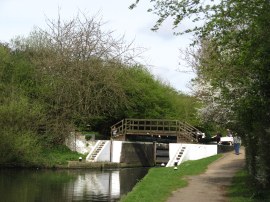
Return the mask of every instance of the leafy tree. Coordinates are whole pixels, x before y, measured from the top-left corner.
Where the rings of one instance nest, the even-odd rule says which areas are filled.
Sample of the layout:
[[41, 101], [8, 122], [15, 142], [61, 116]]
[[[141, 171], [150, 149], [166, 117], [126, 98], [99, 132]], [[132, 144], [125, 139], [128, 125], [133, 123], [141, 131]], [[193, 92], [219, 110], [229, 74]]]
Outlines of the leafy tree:
[[101, 30], [102, 24], [95, 18], [88, 18], [82, 14], [69, 21], [65, 22], [59, 17], [58, 21], [52, 21], [48, 20], [48, 30], [36, 29], [26, 38], [18, 38], [13, 41], [13, 46], [16, 50], [24, 53], [31, 61], [39, 74], [38, 76], [42, 86], [40, 89], [40, 97], [46, 105], [48, 120], [55, 120], [53, 121], [48, 121], [45, 128], [52, 134], [59, 134], [55, 142], [63, 140], [64, 136], [67, 132], [76, 128], [73, 126], [83, 126], [94, 123], [99, 120], [109, 117], [114, 116], [117, 112], [120, 106], [126, 105], [126, 96], [118, 82], [117, 77], [118, 72], [127, 62], [131, 63], [134, 57], [132, 55], [133, 51], [131, 44], [125, 45], [124, 38], [114, 39], [110, 31], [106, 32]]
[[42, 106], [38, 102], [32, 101], [28, 98], [35, 94], [35, 81], [33, 78], [33, 73], [31, 64], [24, 59], [17, 55], [12, 53], [8, 46], [1, 44], [0, 47], [0, 103], [0, 125], [1, 129], [0, 138], [0, 164], [10, 163], [22, 165], [30, 165], [36, 161], [41, 149], [39, 142], [39, 138], [36, 134], [41, 123], [44, 117]]
[[[248, 166], [250, 172], [263, 187], [269, 186], [269, 158], [269, 150], [265, 144], [269, 141], [269, 134], [268, 130], [269, 126], [269, 91], [265, 89], [269, 88], [269, 60], [264, 58], [269, 58], [269, 38], [265, 31], [270, 27], [266, 19], [270, 15], [265, 11], [269, 9], [262, 8], [260, 15], [254, 17], [252, 26], [245, 28], [245, 31], [250, 34], [243, 34], [242, 30], [233, 32], [238, 41], [233, 40], [223, 45], [214, 39], [209, 38], [207, 44], [203, 43], [201, 50], [203, 54], [198, 53], [200, 62], [198, 68], [198, 77], [196, 81], [197, 85], [204, 92], [204, 96], [201, 96], [207, 106], [201, 111], [207, 114], [206, 119], [225, 125], [232, 127], [238, 132], [242, 133], [247, 145], [246, 149]], [[219, 120], [214, 117], [218, 116]]]
[[105, 135], [109, 135], [109, 130], [111, 125], [126, 117], [145, 118], [177, 119], [191, 123], [198, 123], [195, 114], [196, 99], [176, 91], [167, 84], [157, 79], [144, 67], [135, 63], [133, 55], [134, 51], [130, 44], [126, 46], [122, 38], [115, 40], [110, 33], [101, 31], [101, 23], [85, 17], [81, 18], [79, 16], [68, 22], [56, 21], [48, 21], [48, 30], [36, 29], [26, 38], [19, 37], [13, 40], [11, 44], [0, 44], [0, 124], [1, 128], [0, 157], [0, 164], [13, 163], [19, 165], [34, 165], [42, 163], [43, 149], [52, 150], [62, 144], [69, 133], [75, 130], [85, 130], [87, 125], [91, 127], [86, 129], [98, 131]]
[[[124, 110], [123, 116], [126, 117], [140, 118], [171, 119], [176, 119], [192, 123], [196, 123], [195, 111], [196, 105], [196, 99], [190, 96], [185, 95], [177, 91], [165, 83], [160, 80], [155, 79], [153, 75], [145, 68], [141, 66], [136, 66], [124, 69], [123, 78], [123, 86], [128, 97], [128, 100], [130, 104], [128, 108]], [[126, 85], [127, 82], [130, 85]]]
[[[270, 140], [269, 132], [270, 124], [269, 91], [270, 87], [269, 78], [269, 55], [270, 51], [269, 30], [270, 29], [269, 18], [270, 2], [267, 0], [253, 0], [245, 1], [241, 0], [203, 1], [184, 0], [176, 1], [160, 1], [155, 0], [151, 1], [153, 6], [148, 11], [158, 15], [159, 18], [152, 30], [157, 30], [162, 24], [164, 20], [172, 18], [176, 34], [181, 34], [189, 32], [193, 32], [196, 37], [195, 44], [201, 45], [196, 55], [195, 61], [198, 78], [196, 79], [197, 93], [206, 105], [202, 110], [205, 120], [214, 121], [231, 127], [241, 134], [246, 143], [247, 163], [250, 172], [261, 186], [265, 187], [269, 186], [270, 178], [269, 170], [270, 160], [269, 161], [270, 152], [267, 146]], [[196, 23], [189, 29], [177, 30], [178, 25], [187, 19]], [[139, 0], [130, 7], [132, 8], [139, 3]]]

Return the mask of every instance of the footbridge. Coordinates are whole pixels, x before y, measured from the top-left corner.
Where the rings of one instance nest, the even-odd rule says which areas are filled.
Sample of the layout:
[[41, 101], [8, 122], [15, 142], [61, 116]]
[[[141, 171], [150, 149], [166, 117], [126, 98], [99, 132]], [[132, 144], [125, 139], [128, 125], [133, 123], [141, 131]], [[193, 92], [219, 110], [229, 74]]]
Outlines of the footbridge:
[[187, 123], [176, 120], [150, 119], [134, 119], [128, 118], [120, 121], [112, 126], [111, 127], [111, 138], [114, 140], [122, 140], [120, 141], [132, 140], [138, 138], [146, 139], [154, 141], [157, 140], [161, 140], [158, 142], [162, 142], [162, 140], [168, 140], [172, 142], [183, 143], [197, 143], [199, 138], [203, 134], [198, 129]]

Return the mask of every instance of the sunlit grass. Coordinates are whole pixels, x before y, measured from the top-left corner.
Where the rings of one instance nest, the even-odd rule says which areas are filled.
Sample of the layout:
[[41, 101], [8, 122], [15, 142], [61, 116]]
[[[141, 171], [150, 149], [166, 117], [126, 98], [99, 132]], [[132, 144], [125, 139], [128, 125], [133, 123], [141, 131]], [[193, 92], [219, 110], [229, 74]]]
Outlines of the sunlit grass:
[[214, 156], [194, 161], [189, 161], [185, 162], [179, 166], [177, 170], [172, 167], [167, 168], [163, 167], [159, 168], [151, 168], [148, 173], [133, 189], [133, 190], [121, 199], [121, 202], [149, 202], [154, 201], [152, 202], [165, 201], [170, 196], [173, 191], [179, 188], [187, 186], [187, 182], [184, 178], [184, 176], [191, 175], [196, 175], [204, 172], [209, 164], [221, 157], [221, 155], [216, 155]]

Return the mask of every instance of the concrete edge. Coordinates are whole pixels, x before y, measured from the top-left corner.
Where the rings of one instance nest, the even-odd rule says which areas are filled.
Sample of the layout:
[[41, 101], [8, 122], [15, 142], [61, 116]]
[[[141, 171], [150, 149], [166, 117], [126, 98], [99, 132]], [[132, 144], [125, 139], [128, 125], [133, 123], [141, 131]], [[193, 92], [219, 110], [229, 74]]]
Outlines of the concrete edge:
[[67, 166], [57, 166], [57, 168], [75, 169], [113, 169], [124, 168], [141, 167], [146, 167], [140, 163], [121, 163], [103, 162], [95, 162], [77, 161], [69, 161]]

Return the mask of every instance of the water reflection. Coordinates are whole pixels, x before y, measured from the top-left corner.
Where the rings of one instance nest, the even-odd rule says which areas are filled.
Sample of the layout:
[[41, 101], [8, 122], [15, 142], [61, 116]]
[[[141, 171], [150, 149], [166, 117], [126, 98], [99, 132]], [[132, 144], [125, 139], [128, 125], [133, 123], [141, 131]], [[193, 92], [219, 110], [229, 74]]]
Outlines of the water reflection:
[[0, 169], [0, 201], [11, 202], [50, 202], [89, 201], [119, 201], [120, 197], [130, 191], [133, 187], [147, 172], [149, 168], [129, 168], [131, 169], [111, 170], [102, 171], [90, 170], [26, 170], [4, 169]]

